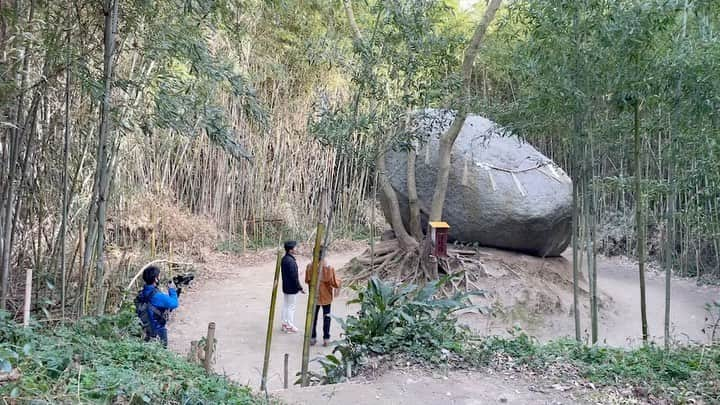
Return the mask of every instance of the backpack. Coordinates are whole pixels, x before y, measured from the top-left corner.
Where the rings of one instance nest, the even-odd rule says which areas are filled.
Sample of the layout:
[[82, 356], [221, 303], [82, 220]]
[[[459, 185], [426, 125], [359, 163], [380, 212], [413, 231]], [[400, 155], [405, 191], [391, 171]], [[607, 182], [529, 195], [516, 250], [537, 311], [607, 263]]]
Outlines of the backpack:
[[155, 313], [157, 315], [162, 316], [161, 311], [151, 304], [152, 297], [157, 293], [156, 287], [147, 297], [143, 296], [143, 289], [139, 292], [134, 301], [136, 313], [140, 321], [143, 330], [147, 336], [151, 336], [154, 331], [152, 326], [151, 313]]

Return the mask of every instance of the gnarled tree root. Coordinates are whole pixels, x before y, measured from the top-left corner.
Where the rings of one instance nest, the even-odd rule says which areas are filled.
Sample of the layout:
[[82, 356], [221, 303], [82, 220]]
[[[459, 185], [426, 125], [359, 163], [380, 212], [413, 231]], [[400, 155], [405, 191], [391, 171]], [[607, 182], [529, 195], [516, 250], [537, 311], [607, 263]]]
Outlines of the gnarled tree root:
[[442, 293], [449, 296], [459, 292], [469, 292], [481, 290], [479, 279], [487, 273], [482, 260], [482, 253], [475, 250], [448, 249], [448, 257], [435, 257], [430, 255], [431, 246], [429, 241], [424, 241], [417, 249], [403, 250], [395, 239], [378, 243], [372, 250], [368, 249], [360, 256], [354, 259], [343, 268], [344, 272], [349, 275], [345, 283], [351, 285], [362, 283], [373, 276], [385, 280], [390, 280], [405, 284], [416, 284], [421, 285], [435, 281], [444, 276], [450, 275], [449, 280], [442, 288]]

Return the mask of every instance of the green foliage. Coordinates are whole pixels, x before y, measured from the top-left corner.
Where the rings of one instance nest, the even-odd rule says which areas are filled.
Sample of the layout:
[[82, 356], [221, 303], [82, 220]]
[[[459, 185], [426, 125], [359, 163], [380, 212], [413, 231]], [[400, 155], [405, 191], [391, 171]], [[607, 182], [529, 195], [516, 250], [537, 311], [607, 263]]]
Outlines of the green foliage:
[[344, 322], [344, 328], [347, 341], [357, 350], [362, 353], [384, 354], [401, 351], [423, 360], [437, 362], [444, 356], [443, 351], [459, 352], [466, 331], [458, 327], [452, 312], [471, 306], [466, 293], [447, 299], [434, 298], [439, 290], [449, 279], [445, 278], [422, 287], [413, 285], [396, 285], [372, 278], [364, 289], [358, 290], [358, 297], [349, 303], [358, 303], [362, 306], [357, 316], [349, 316]]
[[372, 165], [377, 155], [388, 148], [407, 148], [416, 141], [415, 136], [402, 125], [408, 118], [408, 111], [440, 106], [446, 107], [456, 102], [455, 95], [460, 87], [459, 69], [463, 50], [470, 28], [463, 14], [458, 14], [452, 6], [437, 0], [405, 0], [390, 2], [380, 1], [368, 2], [364, 7], [358, 2], [354, 2], [356, 18], [363, 37], [361, 42], [353, 41], [353, 56], [342, 66], [352, 81], [353, 96], [334, 105], [323, 106], [311, 123], [310, 130], [322, 143], [333, 146], [342, 153], [362, 156], [365, 164]]
[[348, 316], [346, 320], [338, 319], [344, 330], [344, 337], [335, 348], [333, 354], [319, 360], [326, 374], [319, 381], [325, 383], [337, 382], [344, 378], [346, 364], [350, 361], [356, 373], [372, 356], [385, 355], [406, 355], [414, 361], [430, 364], [444, 364], [457, 360], [468, 342], [469, 333], [467, 329], [459, 326], [453, 313], [458, 310], [472, 307], [467, 294], [459, 294], [451, 298], [435, 298], [436, 294], [449, 279], [446, 277], [438, 281], [424, 286], [392, 284], [372, 277], [364, 287], [354, 287], [359, 296], [349, 303], [360, 303], [360, 310], [357, 315]]
[[[720, 57], [718, 2], [634, 0], [611, 1], [597, 0], [539, 0], [511, 2], [501, 19], [498, 31], [488, 40], [477, 61], [475, 70], [481, 81], [474, 90], [476, 108], [488, 112], [496, 121], [531, 140], [570, 172], [575, 180], [593, 180], [601, 201], [612, 200], [633, 205], [632, 194], [625, 186], [632, 178], [636, 161], [632, 153], [633, 103], [640, 102], [643, 178], [642, 191], [651, 223], [665, 221], [666, 200], [674, 193], [676, 201], [674, 239], [684, 238], [696, 246], [677, 244], [672, 253], [682, 257], [680, 271], [695, 274], [707, 269], [717, 273], [717, 250], [720, 225], [718, 211], [720, 132], [720, 69], [710, 61]], [[594, 156], [589, 156], [582, 148], [593, 144]], [[582, 123], [579, 129], [574, 127], [574, 117]]]
[[499, 355], [503, 366], [523, 365], [535, 370], [547, 373], [557, 366], [570, 364], [576, 368], [580, 376], [598, 385], [630, 385], [648, 388], [653, 394], [679, 401], [684, 401], [690, 398], [698, 398], [708, 401], [717, 401], [720, 384], [720, 346], [682, 346], [674, 347], [667, 351], [654, 345], [649, 345], [634, 349], [627, 349], [582, 345], [573, 340], [560, 340], [544, 344], [537, 343], [523, 332], [510, 339], [495, 337], [484, 339], [481, 344], [474, 347], [466, 357], [480, 364], [488, 364]]
[[141, 2], [135, 5], [139, 25], [144, 28], [138, 40], [145, 46], [143, 57], [155, 64], [156, 68], [149, 77], [144, 78], [148, 83], [141, 82], [142, 87], [150, 83], [149, 93], [154, 99], [155, 109], [143, 125], [146, 132], [151, 125], [161, 128], [168, 128], [193, 137], [203, 128], [210, 139], [237, 158], [250, 158], [249, 153], [239, 146], [233, 129], [227, 117], [227, 109], [217, 97], [221, 94], [226, 94], [238, 105], [250, 123], [263, 127], [268, 123], [267, 113], [248, 78], [241, 74], [237, 65], [218, 48], [218, 37], [237, 39], [242, 35], [237, 26], [229, 22], [240, 10], [241, 5], [233, 1], [202, 2], [169, 1], [149, 3]]
[[11, 367], [20, 369], [22, 375], [21, 379], [0, 386], [0, 398], [24, 401], [32, 400], [38, 403], [80, 402], [85, 403], [108, 403], [112, 402], [133, 403], [194, 404], [220, 403], [237, 404], [252, 404], [265, 402], [253, 396], [248, 388], [238, 386], [219, 376], [206, 374], [204, 370], [154, 343], [144, 343], [139, 338], [140, 330], [133, 312], [126, 311], [114, 316], [84, 319], [76, 325], [59, 327], [53, 330], [19, 328], [4, 315], [0, 321], [0, 366], [4, 369]]

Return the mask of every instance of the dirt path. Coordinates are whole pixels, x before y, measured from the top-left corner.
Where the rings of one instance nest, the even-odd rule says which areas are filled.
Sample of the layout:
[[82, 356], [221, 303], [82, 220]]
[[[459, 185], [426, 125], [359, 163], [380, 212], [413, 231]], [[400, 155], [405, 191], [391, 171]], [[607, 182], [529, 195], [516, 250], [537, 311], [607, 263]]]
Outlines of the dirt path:
[[[197, 340], [205, 334], [209, 322], [216, 322], [216, 337], [218, 341], [216, 370], [241, 383], [257, 389], [260, 384], [270, 298], [275, 262], [268, 262], [261, 265], [246, 267], [235, 266], [232, 262], [220, 263], [209, 263], [208, 267], [212, 266], [213, 279], [203, 282], [200, 287], [190, 291], [181, 298], [181, 305], [170, 327], [170, 348], [177, 352], [186, 354], [192, 340]], [[303, 334], [286, 334], [279, 331], [282, 295], [280, 290], [276, 312], [276, 328], [273, 336], [268, 386], [269, 390], [283, 388], [283, 359], [285, 353], [289, 353], [290, 386], [296, 379], [295, 374], [300, 368]], [[334, 316], [345, 317], [347, 313], [348, 290], [344, 290], [331, 309]], [[303, 325], [307, 303], [307, 295], [299, 294], [295, 316], [298, 327]], [[354, 251], [333, 255], [328, 259], [331, 265], [339, 267], [362, 252]], [[330, 353], [331, 349], [319, 345], [311, 348], [311, 359], [320, 355]], [[300, 256], [297, 261], [302, 271], [311, 258]], [[333, 321], [331, 332], [334, 339], [338, 336], [339, 326]], [[322, 327], [319, 321], [318, 329]]]
[[[612, 258], [598, 257], [598, 290], [610, 298], [606, 308], [599, 308], [599, 341], [610, 346], [634, 347], [642, 344], [638, 266], [624, 258], [618, 257]], [[707, 338], [702, 331], [705, 321], [705, 304], [720, 299], [720, 288], [709, 286], [698, 286], [693, 279], [673, 279], [671, 286], [671, 336], [678, 343], [700, 342], [706, 344]], [[665, 286], [664, 273], [646, 271], [646, 296], [649, 337], [659, 344], [663, 344], [664, 337]], [[551, 317], [532, 331], [542, 340], [549, 340], [564, 336], [574, 336], [574, 321], [569, 313], [564, 316]], [[589, 314], [583, 314], [581, 326], [586, 337], [589, 333]]]
[[[217, 324], [218, 353], [215, 370], [234, 380], [257, 389], [260, 383], [269, 302], [274, 266], [272, 258], [259, 265], [241, 266], [228, 257], [224, 261], [211, 258], [206, 265], [210, 277], [185, 294], [170, 326], [170, 347], [180, 353], [187, 353], [191, 340], [196, 340], [205, 334], [209, 321]], [[279, 331], [280, 295], [277, 309], [271, 357], [268, 387], [289, 403], [403, 403], [472, 404], [493, 402], [526, 403], [578, 403], [571, 393], [556, 393], [542, 394], [532, 389], [532, 381], [511, 380], [506, 376], [490, 376], [483, 374], [451, 373], [448, 378], [409, 373], [390, 372], [367, 384], [345, 384], [301, 390], [297, 388], [282, 391], [283, 355], [288, 352], [291, 386], [300, 367], [301, 334], [284, 334]], [[640, 330], [637, 276], [631, 264], [615, 259], [604, 259], [599, 262], [599, 288], [612, 298], [612, 304], [601, 312], [601, 340], [613, 345], [624, 346], [636, 341]], [[673, 334], [680, 340], [702, 340], [703, 304], [720, 297], [720, 288], [696, 287], [691, 281], [675, 280], [673, 284]], [[659, 275], [649, 274], [647, 287], [650, 333], [662, 337], [664, 291], [663, 278]], [[572, 317], [568, 314], [548, 319], [534, 332], [543, 340], [573, 334]], [[343, 317], [356, 309], [347, 307], [348, 289], [333, 304], [333, 315]], [[330, 255], [330, 264], [339, 267], [362, 252], [356, 249]], [[305, 318], [306, 295], [299, 295], [296, 323], [300, 325]], [[318, 346], [311, 349], [311, 358], [331, 352], [329, 348]], [[301, 270], [310, 261], [309, 257], [298, 257]], [[333, 322], [333, 337], [337, 337], [339, 330], [337, 323]], [[588, 326], [585, 318], [583, 327]]]
[[437, 375], [430, 375], [420, 372], [405, 373], [398, 371], [390, 371], [371, 383], [350, 383], [312, 387], [303, 389], [295, 388], [277, 391], [275, 395], [287, 403], [299, 405], [334, 404], [373, 404], [392, 405], [401, 404], [474, 405], [497, 403], [522, 404], [579, 404], [590, 403], [574, 396], [574, 392], [559, 392], [552, 388], [534, 386], [534, 382], [512, 375], [494, 375], [476, 372], [452, 372], [445, 376]]
[[[641, 343], [641, 324], [639, 290], [639, 277], [636, 265], [620, 258], [610, 258], [599, 262], [598, 284], [600, 289], [611, 296], [614, 302], [609, 311], [605, 311], [605, 316], [600, 333], [601, 339], [610, 345], [617, 346], [637, 345]], [[704, 305], [720, 299], [720, 288], [708, 286], [698, 286], [693, 279], [673, 279], [671, 285], [671, 335], [678, 343], [698, 342], [707, 343], [707, 338], [703, 333], [705, 314]], [[657, 343], [663, 343], [665, 300], [665, 285], [664, 274], [651, 271], [646, 274], [646, 290], [648, 325], [648, 333]]]

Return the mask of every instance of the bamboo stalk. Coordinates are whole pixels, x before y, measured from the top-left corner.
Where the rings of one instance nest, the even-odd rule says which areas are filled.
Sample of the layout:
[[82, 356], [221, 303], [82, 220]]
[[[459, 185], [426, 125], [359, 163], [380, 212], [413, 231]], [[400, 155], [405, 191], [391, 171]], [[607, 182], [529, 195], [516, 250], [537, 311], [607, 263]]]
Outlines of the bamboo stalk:
[[269, 366], [270, 351], [273, 332], [273, 322], [275, 317], [275, 313], [277, 297], [277, 293], [279, 281], [282, 257], [282, 251], [278, 250], [277, 255], [276, 264], [271, 295], [270, 312], [269, 310], [268, 323], [266, 337], [265, 351], [260, 391], [267, 391], [267, 378]]
[[635, 99], [634, 110], [634, 131], [636, 168], [635, 179], [636, 209], [636, 222], [637, 242], [640, 288], [640, 297], [642, 332], [643, 342], [647, 343], [648, 339], [648, 331], [646, 303], [645, 268], [645, 231], [643, 198], [640, 179], [641, 179], [642, 163], [640, 158], [642, 154], [641, 149], [640, 122], [640, 101]]
[[23, 325], [26, 329], [30, 324], [30, 310], [31, 306], [32, 284], [32, 275], [33, 271], [31, 267], [26, 270], [26, 279], [24, 300]]
[[308, 297], [303, 345], [301, 373], [301, 386], [305, 388], [308, 384], [309, 346], [311, 337], [312, 319], [314, 313], [316, 286], [318, 275], [318, 269], [320, 262], [320, 253], [321, 243], [325, 227], [322, 223], [318, 223], [316, 230], [316, 236], [313, 254], [313, 259], [311, 267], [311, 274]]

